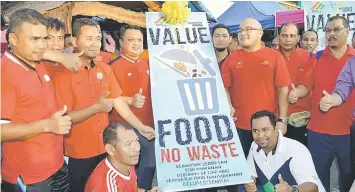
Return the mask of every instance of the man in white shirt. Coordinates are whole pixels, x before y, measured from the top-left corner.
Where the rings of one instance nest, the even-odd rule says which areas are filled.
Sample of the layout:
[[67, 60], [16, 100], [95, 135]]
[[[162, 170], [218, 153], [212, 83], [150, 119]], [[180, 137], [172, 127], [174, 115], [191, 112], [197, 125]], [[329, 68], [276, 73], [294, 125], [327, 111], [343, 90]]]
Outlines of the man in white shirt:
[[295, 140], [290, 139], [283, 136], [276, 126], [276, 122], [275, 115], [268, 111], [264, 110], [254, 113], [251, 119], [252, 132], [254, 141], [251, 146], [247, 160], [248, 162], [249, 170], [255, 182], [246, 184], [244, 186], [247, 192], [263, 191], [288, 192], [326, 192], [318, 177], [313, 163], [311, 155], [307, 148], [302, 144]]

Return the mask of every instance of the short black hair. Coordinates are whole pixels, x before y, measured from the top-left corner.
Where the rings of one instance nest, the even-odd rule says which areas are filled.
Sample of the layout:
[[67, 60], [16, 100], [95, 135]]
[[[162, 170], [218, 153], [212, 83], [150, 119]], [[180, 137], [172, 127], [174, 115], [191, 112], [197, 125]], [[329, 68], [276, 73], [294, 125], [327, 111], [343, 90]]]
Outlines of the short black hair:
[[237, 41], [238, 42], [239, 42], [238, 37], [238, 33], [236, 32], [235, 32], [231, 33], [231, 35], [232, 39], [236, 39]]
[[283, 24], [282, 24], [280, 28], [280, 33], [281, 35], [282, 28], [286, 26], [295, 26], [297, 31], [296, 32], [298, 36], [299, 32], [299, 29], [297, 25], [291, 22], [287, 22]]
[[349, 23], [348, 19], [344, 18], [346, 17], [341, 16], [337, 15], [339, 16], [334, 16], [328, 19], [328, 21], [326, 23], [327, 26], [328, 22], [333, 22], [331, 21], [338, 20], [339, 19], [343, 21], [343, 24], [345, 28], [349, 28]]
[[133, 127], [130, 125], [126, 123], [116, 122], [112, 122], [114, 123], [110, 123], [105, 129], [103, 133], [103, 139], [104, 145], [109, 144], [115, 145], [119, 140], [119, 138], [117, 136], [117, 129], [122, 128], [126, 130], [133, 130]]
[[134, 25], [125, 25], [120, 28], [119, 37], [122, 41], [127, 30], [137, 30], [141, 32], [144, 37], [144, 34], [141, 27]]
[[213, 36], [216, 29], [221, 28], [223, 28], [227, 30], [228, 31], [228, 35], [232, 35], [231, 34], [230, 30], [227, 25], [222, 24], [218, 24], [216, 25], [212, 28], [212, 32], [211, 35]]
[[302, 36], [302, 40], [304, 35], [306, 32], [314, 32], [316, 34], [316, 38], [318, 41], [318, 34], [315, 30], [311, 29], [308, 30], [303, 32]]
[[6, 34], [6, 39], [8, 43], [9, 41], [9, 34], [11, 33], [15, 33], [16, 30], [22, 27], [23, 23], [27, 22], [28, 23], [36, 25], [42, 25], [47, 26], [47, 19], [40, 13], [34, 9], [25, 8], [16, 11], [13, 13], [11, 15], [9, 19], [9, 23]]
[[65, 24], [58, 19], [56, 18], [51, 17], [47, 19], [47, 28], [51, 30], [59, 31], [61, 30], [65, 31]]
[[99, 25], [98, 22], [92, 19], [88, 18], [79, 18], [74, 21], [72, 29], [72, 33], [74, 37], [78, 37], [80, 34], [81, 28], [84, 26], [93, 26], [97, 27]]
[[274, 113], [271, 112], [266, 110], [261, 110], [263, 111], [259, 111], [253, 114], [250, 121], [251, 126], [252, 128], [252, 122], [254, 119], [258, 119], [264, 117], [268, 117], [270, 121], [270, 122], [273, 126], [274, 128], [276, 125], [276, 118], [274, 114]]

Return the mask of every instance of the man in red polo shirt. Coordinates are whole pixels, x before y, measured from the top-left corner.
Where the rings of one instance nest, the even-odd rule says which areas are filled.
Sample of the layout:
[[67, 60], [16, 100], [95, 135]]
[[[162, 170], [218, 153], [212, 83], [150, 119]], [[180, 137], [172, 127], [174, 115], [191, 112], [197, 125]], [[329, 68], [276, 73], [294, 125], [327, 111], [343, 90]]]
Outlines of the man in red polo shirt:
[[[286, 63], [291, 79], [292, 83], [291, 89], [289, 93], [289, 98], [288, 115], [289, 121], [288, 121], [286, 137], [294, 139], [306, 145], [306, 126], [309, 120], [310, 108], [310, 94], [303, 94], [308, 93], [308, 89], [305, 84], [305, 78], [311, 78], [307, 75], [312, 69], [312, 65], [310, 65], [308, 61], [311, 55], [306, 50], [296, 47], [299, 40], [298, 28], [295, 24], [291, 23], [286, 23], [281, 26], [279, 38], [280, 46], [279, 50], [283, 57]], [[296, 120], [296, 116], [298, 117], [297, 122]]]
[[350, 155], [350, 128], [352, 121], [352, 110], [355, 104], [353, 91], [349, 96], [347, 102], [340, 106], [331, 109], [326, 113], [322, 112], [323, 108], [318, 105], [324, 102], [323, 96], [328, 97], [335, 87], [337, 78], [347, 60], [355, 55], [355, 51], [351, 46], [347, 44], [347, 38], [349, 34], [349, 22], [346, 18], [339, 16], [334, 16], [328, 20], [325, 28], [327, 44], [326, 49], [321, 52], [321, 56], [317, 60], [316, 56], [320, 54], [319, 52], [313, 55], [310, 62], [315, 63], [314, 74], [311, 111], [312, 117], [308, 125], [308, 146], [313, 158], [318, 175], [327, 191], [330, 191], [330, 168], [335, 154], [340, 170], [340, 191], [348, 192], [350, 188], [352, 181]]
[[132, 127], [125, 123], [110, 123], [110, 125], [104, 130], [103, 137], [105, 148], [108, 154], [107, 158], [101, 161], [91, 175], [85, 187], [85, 192], [106, 192], [116, 191], [125, 192], [157, 192], [161, 190], [156, 186], [149, 190], [139, 189], [137, 186], [137, 177], [135, 173], [134, 167], [139, 161], [140, 148], [139, 139]]
[[[149, 65], [147, 60], [140, 59], [140, 55], [143, 50], [143, 33], [139, 27], [127, 25], [120, 29], [120, 43], [122, 52], [120, 56], [113, 60], [110, 65], [122, 89], [123, 95], [127, 100], [131, 107], [132, 112], [146, 125], [152, 126], [154, 125], [152, 108], [150, 84]], [[140, 154], [141, 161], [139, 162], [137, 170], [138, 182], [139, 187], [147, 190], [151, 188], [155, 170], [155, 150], [154, 141], [150, 141], [146, 138], [138, 134], [141, 145], [141, 156]], [[124, 120], [116, 111], [112, 111], [109, 117], [111, 122], [124, 122]]]
[[54, 92], [51, 80], [45, 68], [41, 62], [43, 54], [47, 47], [47, 21], [40, 13], [32, 9], [23, 9], [15, 12], [11, 15], [8, 30], [8, 37], [11, 49], [7, 51], [1, 61], [1, 139], [3, 143], [2, 176], [3, 181], [2, 185], [2, 189], [7, 192], [16, 192], [20, 186], [22, 191], [32, 192], [37, 191], [49, 192], [54, 190], [61, 191], [69, 191], [69, 179], [68, 168], [64, 162], [62, 142], [63, 144], [63, 134], [68, 134], [71, 127], [71, 117], [64, 115], [68, 107], [61, 105], [60, 111], [56, 104]]
[[70, 174], [71, 186], [71, 191], [76, 192], [84, 190], [85, 184], [88, 178], [99, 162], [106, 157], [105, 148], [102, 139], [103, 130], [109, 125], [108, 113], [113, 108], [130, 124], [148, 139], [154, 139], [154, 129], [145, 125], [133, 114], [128, 105], [121, 96], [122, 92], [120, 87], [110, 66], [102, 62], [94, 61], [101, 47], [101, 35], [98, 29], [96, 21], [86, 18], [75, 19], [73, 26], [73, 44], [76, 52], [85, 51], [80, 58], [83, 64], [82, 68], [76, 73], [68, 71], [58, 72], [55, 76], [54, 86], [55, 85], [57, 103], [61, 105], [65, 102], [68, 106], [68, 114], [72, 119], [73, 127], [70, 133], [64, 140], [65, 155], [69, 157], [69, 161], [68, 165]]
[[276, 96], [275, 90], [278, 90], [279, 118], [277, 125], [284, 135], [287, 129], [288, 92], [288, 87], [291, 83], [287, 67], [284, 60], [279, 52], [261, 45], [261, 38], [263, 34], [262, 28], [260, 23], [254, 19], [248, 18], [242, 22], [238, 31], [238, 36], [242, 49], [236, 51], [228, 56], [222, 67], [222, 77], [231, 109], [231, 114], [236, 120], [235, 122], [245, 156], [247, 156], [253, 139], [250, 124], [250, 118], [254, 112], [265, 109], [276, 113], [275, 106]]

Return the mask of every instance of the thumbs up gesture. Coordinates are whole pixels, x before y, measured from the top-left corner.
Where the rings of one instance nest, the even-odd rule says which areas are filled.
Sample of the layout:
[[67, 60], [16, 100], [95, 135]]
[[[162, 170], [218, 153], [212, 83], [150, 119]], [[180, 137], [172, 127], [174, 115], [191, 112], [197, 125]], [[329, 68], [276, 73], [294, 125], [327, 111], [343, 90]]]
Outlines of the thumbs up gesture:
[[292, 192], [292, 187], [285, 181], [284, 180], [281, 175], [280, 173], [278, 176], [279, 182], [279, 183], [275, 185], [275, 192]]
[[71, 120], [70, 116], [65, 115], [65, 114], [67, 111], [67, 107], [68, 106], [64, 105], [63, 109], [58, 111], [52, 115], [48, 120], [47, 118], [47, 123], [44, 128], [45, 133], [46, 132], [49, 132], [57, 134], [68, 134], [71, 128], [72, 123]]
[[333, 96], [328, 93], [324, 90], [323, 91], [323, 97], [321, 99], [319, 103], [320, 107], [321, 110], [325, 112], [327, 112], [332, 106], [332, 104]]
[[142, 89], [141, 87], [138, 93], [134, 95], [132, 105], [136, 108], [142, 108], [144, 106], [145, 100], [145, 96], [142, 95]]
[[294, 104], [292, 103], [296, 103], [299, 97], [299, 94], [295, 86], [293, 85], [295, 84], [291, 84], [291, 91], [289, 93], [288, 99], [289, 103]]
[[97, 102], [97, 103], [99, 107], [99, 111], [102, 112], [110, 112], [112, 110], [114, 102], [114, 100], [110, 98], [106, 98], [109, 96], [109, 92], [107, 92], [101, 96]]

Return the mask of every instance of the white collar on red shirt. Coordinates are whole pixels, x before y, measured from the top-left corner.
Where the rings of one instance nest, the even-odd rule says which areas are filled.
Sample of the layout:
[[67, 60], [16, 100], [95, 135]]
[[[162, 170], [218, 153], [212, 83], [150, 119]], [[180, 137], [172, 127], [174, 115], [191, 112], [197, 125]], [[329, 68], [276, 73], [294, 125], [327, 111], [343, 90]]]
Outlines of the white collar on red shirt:
[[129, 61], [133, 63], [137, 63], [140, 62], [140, 59], [139, 59], [135, 61], [131, 59], [126, 56], [125, 56], [122, 54], [120, 54], [120, 56]]
[[14, 61], [12, 62], [21, 66], [27, 71], [29, 71], [29, 69], [25, 66], [16, 58], [10, 53], [7, 51], [6, 50], [4, 56], [5, 56], [12, 61]]
[[126, 176], [121, 173], [109, 162], [107, 158], [105, 159], [105, 163], [110, 169], [111, 170], [122, 178], [126, 180], [130, 180], [130, 178], [131, 172], [129, 176]]

